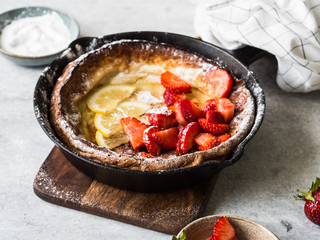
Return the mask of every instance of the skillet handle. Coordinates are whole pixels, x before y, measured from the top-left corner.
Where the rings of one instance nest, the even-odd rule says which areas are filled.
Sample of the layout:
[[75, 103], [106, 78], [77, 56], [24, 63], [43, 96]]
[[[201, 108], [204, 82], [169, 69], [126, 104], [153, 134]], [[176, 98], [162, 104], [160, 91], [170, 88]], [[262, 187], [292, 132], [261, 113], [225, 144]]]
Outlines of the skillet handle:
[[245, 46], [245, 47], [238, 49], [234, 50], [230, 50], [224, 49], [240, 61], [247, 66], [248, 66], [260, 58], [269, 54], [269, 53], [261, 49], [256, 48], [251, 46]]

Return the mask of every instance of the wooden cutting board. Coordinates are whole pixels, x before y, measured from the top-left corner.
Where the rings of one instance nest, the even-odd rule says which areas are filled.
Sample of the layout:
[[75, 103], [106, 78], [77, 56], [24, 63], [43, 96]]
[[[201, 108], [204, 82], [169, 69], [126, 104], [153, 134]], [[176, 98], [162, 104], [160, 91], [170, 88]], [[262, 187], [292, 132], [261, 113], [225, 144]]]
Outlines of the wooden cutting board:
[[142, 193], [118, 189], [97, 181], [87, 176], [71, 165], [57, 147], [54, 147], [40, 168], [35, 178], [33, 186], [35, 194], [42, 199], [55, 204], [89, 213], [161, 232], [174, 235], [178, 233], [184, 226], [201, 216], [216, 182], [218, 175], [209, 181], [203, 182], [188, 188], [168, 192], [156, 193]]

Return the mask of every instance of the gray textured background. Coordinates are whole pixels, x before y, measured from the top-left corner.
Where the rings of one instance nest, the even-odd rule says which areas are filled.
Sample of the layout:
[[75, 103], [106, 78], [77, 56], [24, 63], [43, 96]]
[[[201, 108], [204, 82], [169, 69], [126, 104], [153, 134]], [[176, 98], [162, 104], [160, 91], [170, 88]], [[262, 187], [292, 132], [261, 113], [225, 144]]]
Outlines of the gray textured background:
[[[276, 60], [272, 57], [266, 57], [254, 63], [251, 67], [265, 90], [267, 106], [264, 122], [258, 133], [249, 143], [241, 160], [236, 164], [222, 171], [205, 211], [205, 215], [218, 214], [231, 214], [249, 218], [267, 227], [282, 239], [320, 239], [320, 227], [307, 220], [303, 212], [303, 202], [295, 201], [293, 197], [297, 188], [307, 189], [316, 176], [320, 176], [320, 91], [307, 94], [285, 93], [278, 88], [275, 81], [277, 67]], [[32, 186], [34, 177], [53, 145], [41, 129], [34, 116], [32, 102], [34, 87], [43, 68], [27, 68], [15, 65], [0, 56], [0, 105], [1, 109], [0, 120], [0, 156], [1, 160], [0, 175], [0, 239], [139, 239], [168, 240], [171, 236], [50, 204], [40, 199], [33, 193]], [[96, 36], [125, 31], [143, 30], [166, 31], [195, 36], [193, 27], [194, 1], [147, 0], [133, 1], [128, 0], [106, 1], [73, 1], [57, 0], [43, 1], [39, 0], [29, 1], [8, 1], [0, 0], [0, 12], [27, 5], [41, 5], [53, 7], [68, 12], [77, 19], [81, 27], [81, 36]]]

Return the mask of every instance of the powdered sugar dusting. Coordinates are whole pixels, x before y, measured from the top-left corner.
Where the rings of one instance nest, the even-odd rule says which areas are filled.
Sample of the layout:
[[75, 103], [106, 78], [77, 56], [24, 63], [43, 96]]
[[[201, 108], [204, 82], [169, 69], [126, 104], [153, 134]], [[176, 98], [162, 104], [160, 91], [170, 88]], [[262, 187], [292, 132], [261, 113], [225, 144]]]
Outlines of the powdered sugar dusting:
[[159, 107], [155, 107], [147, 111], [146, 113], [153, 114], [162, 114], [168, 116], [172, 115], [173, 113], [172, 111], [167, 108], [167, 106], [163, 106]]
[[81, 202], [82, 196], [80, 193], [69, 189], [65, 186], [60, 185], [57, 181], [52, 178], [43, 167], [41, 167], [36, 177], [36, 183], [38, 186], [40, 188], [48, 194], [55, 197], [65, 201], [76, 202]]
[[161, 100], [153, 96], [150, 91], [139, 91], [134, 94], [137, 96], [137, 100], [140, 102], [153, 105], [154, 104], [164, 103], [163, 102], [163, 100]]

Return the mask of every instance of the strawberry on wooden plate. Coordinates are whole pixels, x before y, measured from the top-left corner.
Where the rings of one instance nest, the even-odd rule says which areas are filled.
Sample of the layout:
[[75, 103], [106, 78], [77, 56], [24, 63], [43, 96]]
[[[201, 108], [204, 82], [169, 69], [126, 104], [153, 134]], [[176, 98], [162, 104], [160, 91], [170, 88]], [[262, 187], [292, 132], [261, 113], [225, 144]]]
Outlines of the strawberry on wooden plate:
[[229, 125], [227, 124], [221, 124], [208, 122], [208, 120], [204, 118], [199, 118], [198, 121], [203, 130], [217, 136], [226, 133], [229, 129]]
[[147, 118], [148, 116], [148, 121], [154, 126], [164, 129], [170, 128], [178, 124], [178, 123], [175, 117], [175, 113], [174, 112], [170, 110], [168, 110], [161, 112], [162, 111], [156, 112], [158, 111], [153, 112], [151, 111], [146, 113]]
[[176, 101], [181, 100], [183, 100], [187, 98], [186, 94], [177, 94], [172, 92], [168, 90], [165, 90], [163, 94], [164, 101], [167, 106], [169, 106], [173, 105]]
[[147, 129], [148, 126], [144, 123], [133, 117], [127, 117], [121, 119], [120, 122], [129, 139], [131, 145], [134, 150], [137, 150], [143, 147], [144, 146], [143, 139], [143, 133], [145, 129]]
[[161, 147], [156, 143], [152, 137], [152, 134], [160, 130], [161, 129], [155, 126], [151, 126], [144, 130], [143, 135], [143, 142], [146, 147], [148, 151], [151, 155], [156, 156], [160, 155], [161, 151]]
[[227, 71], [222, 69], [213, 69], [215, 70], [211, 70], [206, 73], [206, 77], [213, 89], [212, 90], [212, 94], [213, 96], [218, 98], [227, 97], [230, 95], [233, 85], [233, 81], [231, 77]]
[[196, 144], [198, 149], [201, 151], [207, 150], [217, 146], [221, 143], [220, 142], [219, 138], [209, 133], [199, 133], [194, 139], [194, 140]]
[[152, 136], [156, 143], [166, 150], [171, 150], [176, 148], [176, 145], [178, 141], [178, 137], [179, 131], [177, 127], [172, 127], [174, 128], [171, 128], [153, 133]]
[[222, 115], [226, 123], [229, 123], [232, 119], [234, 116], [234, 111], [235, 107], [233, 103], [227, 98], [221, 98], [216, 101], [216, 110], [220, 112]]
[[193, 147], [194, 143], [194, 139], [196, 135], [198, 135], [201, 130], [201, 128], [199, 124], [195, 122], [190, 122], [192, 123], [187, 124], [180, 132], [178, 136], [178, 140], [179, 139], [176, 147], [179, 155], [186, 153]]
[[186, 82], [176, 75], [169, 71], [167, 71], [161, 74], [161, 83], [163, 87], [173, 93], [179, 94], [184, 93], [191, 93], [191, 86]]

